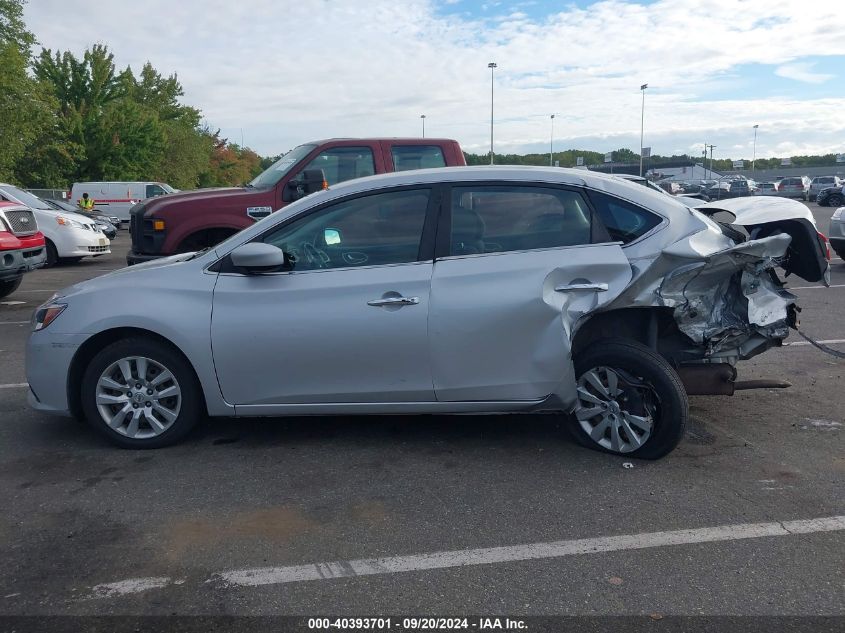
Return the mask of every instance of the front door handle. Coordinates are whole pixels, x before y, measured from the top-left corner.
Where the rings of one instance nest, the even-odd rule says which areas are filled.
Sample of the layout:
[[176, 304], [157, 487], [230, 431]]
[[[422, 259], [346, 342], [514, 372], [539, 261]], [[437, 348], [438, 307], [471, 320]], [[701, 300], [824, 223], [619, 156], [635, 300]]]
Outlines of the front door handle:
[[420, 303], [419, 297], [390, 297], [367, 301], [369, 306], [377, 307], [395, 305], [399, 306], [404, 305], [416, 305]]
[[555, 287], [555, 291], [562, 292], [585, 290], [591, 290], [599, 292], [603, 292], [608, 291], [609, 287], [607, 283], [575, 283], [571, 284], [561, 285]]

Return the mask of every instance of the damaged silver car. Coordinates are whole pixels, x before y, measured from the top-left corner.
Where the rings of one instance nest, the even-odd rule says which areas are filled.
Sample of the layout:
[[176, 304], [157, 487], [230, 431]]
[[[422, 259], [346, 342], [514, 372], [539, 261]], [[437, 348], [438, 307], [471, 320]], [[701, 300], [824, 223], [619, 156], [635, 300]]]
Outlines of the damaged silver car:
[[506, 167], [465, 167], [395, 173], [350, 181], [299, 200], [207, 251], [180, 255], [120, 270], [63, 290], [35, 312], [27, 352], [29, 401], [38, 410], [84, 418], [117, 445], [134, 448], [158, 447], [180, 440], [204, 415], [217, 416], [546, 412], [563, 415], [579, 442], [599, 450], [653, 459], [670, 452], [682, 438], [688, 412], [687, 394], [727, 394], [744, 385], [736, 382], [736, 364], [780, 344], [798, 324], [796, 298], [786, 290], [781, 276], [793, 274], [813, 283], [829, 278], [826, 244], [802, 203], [781, 198], [732, 199], [692, 209], [661, 193], [612, 177], [579, 170]]

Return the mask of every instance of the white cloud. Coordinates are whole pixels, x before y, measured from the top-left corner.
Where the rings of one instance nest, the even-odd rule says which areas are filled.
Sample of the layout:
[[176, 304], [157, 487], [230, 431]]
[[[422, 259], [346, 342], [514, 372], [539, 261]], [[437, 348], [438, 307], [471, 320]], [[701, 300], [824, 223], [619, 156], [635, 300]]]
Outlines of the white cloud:
[[202, 109], [208, 123], [239, 142], [242, 127], [246, 144], [265, 154], [274, 154], [309, 140], [334, 136], [418, 136], [421, 114], [426, 114], [426, 134], [456, 138], [470, 151], [485, 152], [489, 143], [490, 83], [489, 60], [499, 63], [495, 73], [496, 147], [502, 151], [542, 151], [549, 146], [548, 114], [555, 111], [555, 147], [563, 149], [579, 142], [581, 147], [602, 150], [639, 146], [640, 84], [647, 82], [645, 142], [658, 154], [706, 140], [725, 148], [748, 141], [752, 125], [759, 122], [758, 157], [793, 138], [827, 148], [833, 139], [845, 137], [845, 97], [804, 99], [799, 88], [772, 100], [744, 92], [744, 84], [730, 74], [742, 64], [800, 65], [807, 56], [845, 55], [845, 25], [837, 3], [819, 0], [809, 12], [796, 0], [747, 0], [737, 21], [735, 0], [662, 0], [646, 5], [610, 0], [582, 9], [561, 3], [562, 11], [540, 19], [515, 12], [512, 5], [487, 18], [440, 13], [433, 0], [351, 0], [282, 2], [263, 0], [235, 3], [225, 0], [149, 0], [139, 3], [92, 0], [31, 0], [26, 9], [27, 22], [44, 46], [79, 51], [97, 40], [110, 46], [119, 65], [138, 68], [148, 59], [163, 73], [177, 72], [185, 90], [185, 101]]
[[802, 82], [814, 84], [820, 84], [833, 79], [836, 75], [814, 72], [813, 70], [814, 64], [805, 62], [794, 62], [796, 63], [785, 64], [779, 67], [775, 70], [775, 74], [782, 77]]

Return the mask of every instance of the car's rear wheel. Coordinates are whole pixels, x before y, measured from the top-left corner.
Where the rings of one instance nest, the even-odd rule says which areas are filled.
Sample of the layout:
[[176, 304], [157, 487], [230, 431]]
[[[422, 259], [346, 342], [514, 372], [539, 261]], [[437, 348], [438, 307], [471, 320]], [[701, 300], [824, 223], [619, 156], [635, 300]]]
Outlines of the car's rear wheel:
[[831, 194], [827, 199], [828, 206], [834, 207], [838, 207], [843, 205], [843, 196], [840, 194]]
[[83, 408], [87, 421], [114, 443], [122, 447], [139, 449], [156, 448], [172, 444], [183, 438], [198, 421], [203, 411], [200, 387], [193, 370], [185, 359], [168, 345], [152, 339], [128, 338], [113, 343], [97, 354], [89, 364], [83, 376], [81, 394]]
[[0, 281], [0, 299], [12, 294], [21, 284], [23, 277], [21, 276], [17, 278], [12, 280]]
[[646, 346], [630, 340], [614, 339], [594, 343], [575, 357], [578, 399], [573, 428], [577, 440], [587, 447], [616, 454], [647, 459], [657, 459], [671, 452], [683, 437], [688, 415], [688, 398], [680, 378], [666, 360]]

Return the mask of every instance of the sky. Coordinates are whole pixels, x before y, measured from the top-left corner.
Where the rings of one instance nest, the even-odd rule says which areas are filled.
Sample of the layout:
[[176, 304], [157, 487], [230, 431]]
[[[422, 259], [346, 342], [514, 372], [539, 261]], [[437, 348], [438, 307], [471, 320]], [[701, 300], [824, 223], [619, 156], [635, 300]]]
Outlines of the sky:
[[645, 84], [644, 143], [655, 154], [700, 154], [704, 143], [714, 144], [713, 158], [779, 157], [845, 151], [845, 4], [838, 0], [622, 0], [558, 2], [529, 0], [146, 0], [29, 0], [25, 10], [27, 24], [43, 47], [80, 53], [94, 42], [108, 45], [119, 67], [138, 69], [148, 60], [162, 74], [176, 73], [185, 90], [184, 102], [200, 109], [208, 126], [264, 155], [276, 155], [307, 141], [330, 137], [421, 136], [424, 115], [425, 135], [457, 139], [467, 152], [489, 152], [492, 74], [495, 153], [526, 153], [575, 148], [606, 152], [625, 146], [639, 152], [642, 108], [641, 84]]

